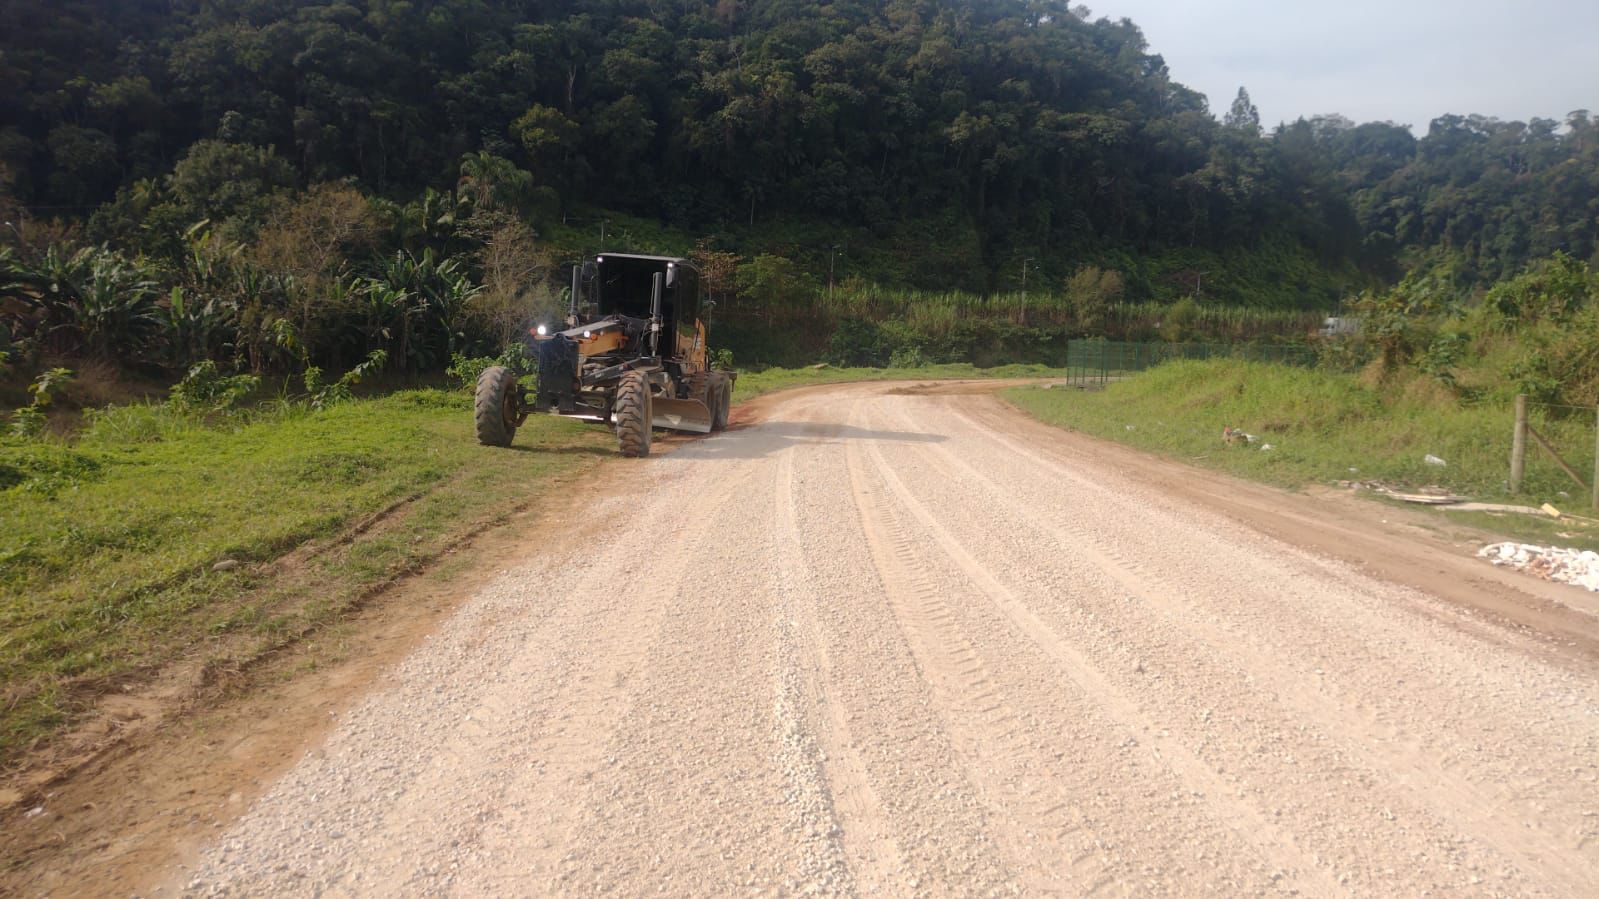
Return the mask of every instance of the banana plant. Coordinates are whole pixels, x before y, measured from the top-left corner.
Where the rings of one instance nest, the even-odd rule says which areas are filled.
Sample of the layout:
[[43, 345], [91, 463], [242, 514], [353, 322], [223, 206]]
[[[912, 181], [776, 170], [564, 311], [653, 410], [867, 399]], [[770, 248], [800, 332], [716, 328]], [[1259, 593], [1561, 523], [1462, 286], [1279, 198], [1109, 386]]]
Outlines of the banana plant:
[[157, 283], [142, 266], [108, 250], [93, 249], [84, 251], [90, 254], [86, 276], [77, 287], [77, 300], [66, 304], [67, 320], [62, 327], [76, 334], [83, 348], [96, 357], [106, 360], [134, 361], [145, 358], [156, 340], [162, 336], [162, 318], [157, 305]]

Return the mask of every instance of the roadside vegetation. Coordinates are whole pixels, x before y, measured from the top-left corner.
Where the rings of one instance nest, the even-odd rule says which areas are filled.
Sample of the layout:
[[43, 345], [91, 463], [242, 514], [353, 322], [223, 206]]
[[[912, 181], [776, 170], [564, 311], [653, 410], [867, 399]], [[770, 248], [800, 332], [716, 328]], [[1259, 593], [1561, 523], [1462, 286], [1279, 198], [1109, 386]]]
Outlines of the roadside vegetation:
[[[1320, 343], [1320, 365], [1301, 367], [1226, 359], [1169, 363], [1095, 391], [1020, 389], [1007, 394], [1015, 404], [1048, 422], [1252, 477], [1290, 486], [1341, 481], [1379, 481], [1398, 488], [1436, 486], [1477, 499], [1537, 505], [1546, 502], [1578, 515], [1592, 515], [1588, 493], [1531, 445], [1521, 494], [1510, 495], [1508, 479], [1515, 396], [1528, 396], [1530, 421], [1585, 478], [1593, 471], [1599, 384], [1599, 275], [1583, 262], [1558, 255], [1483, 291], [1464, 294], [1439, 277], [1412, 277], [1390, 290], [1365, 294], [1353, 305], [1362, 318], [1361, 332]], [[1254, 439], [1228, 444], [1222, 439], [1224, 427], [1241, 429]]]
[[427, 564], [471, 533], [536, 500], [551, 480], [611, 455], [613, 442], [603, 429], [553, 417], [532, 418], [518, 434], [516, 451], [490, 451], [474, 443], [467, 397], [460, 390], [408, 389], [368, 400], [301, 392], [235, 409], [229, 402], [195, 402], [176, 389], [171, 400], [95, 409], [72, 437], [8, 437], [0, 442], [0, 760], [67, 721], [104, 690], [177, 661], [225, 672], [337, 618], [376, 587]]

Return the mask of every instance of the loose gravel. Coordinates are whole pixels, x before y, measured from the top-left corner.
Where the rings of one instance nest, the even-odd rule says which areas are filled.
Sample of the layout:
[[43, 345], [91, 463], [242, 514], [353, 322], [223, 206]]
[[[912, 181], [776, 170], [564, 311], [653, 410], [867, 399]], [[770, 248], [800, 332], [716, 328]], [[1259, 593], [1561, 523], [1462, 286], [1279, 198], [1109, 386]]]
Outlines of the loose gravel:
[[594, 535], [584, 551], [518, 560], [460, 611], [208, 850], [185, 890], [195, 895], [976, 895], [1100, 892], [1121, 895], [1599, 895], [1599, 685], [1530, 636], [1470, 619], [1440, 599], [1300, 550], [1129, 476], [1110, 454], [1087, 453], [995, 427], [1008, 415], [990, 395], [912, 395], [873, 384], [804, 393], [775, 405], [765, 422], [684, 446], [629, 468], [636, 480], [570, 525]]

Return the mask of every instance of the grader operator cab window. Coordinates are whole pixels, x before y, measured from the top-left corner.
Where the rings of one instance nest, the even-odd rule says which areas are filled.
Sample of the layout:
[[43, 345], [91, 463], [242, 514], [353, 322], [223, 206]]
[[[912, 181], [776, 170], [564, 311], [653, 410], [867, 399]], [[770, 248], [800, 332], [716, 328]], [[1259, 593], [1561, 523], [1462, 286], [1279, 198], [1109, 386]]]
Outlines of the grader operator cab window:
[[681, 260], [665, 257], [605, 255], [597, 258], [599, 272], [597, 301], [600, 314], [622, 314], [633, 318], [648, 319], [651, 315], [653, 279], [657, 273], [663, 273], [665, 286], [662, 300], [663, 332], [685, 331], [692, 332], [698, 313], [698, 285], [693, 268]]

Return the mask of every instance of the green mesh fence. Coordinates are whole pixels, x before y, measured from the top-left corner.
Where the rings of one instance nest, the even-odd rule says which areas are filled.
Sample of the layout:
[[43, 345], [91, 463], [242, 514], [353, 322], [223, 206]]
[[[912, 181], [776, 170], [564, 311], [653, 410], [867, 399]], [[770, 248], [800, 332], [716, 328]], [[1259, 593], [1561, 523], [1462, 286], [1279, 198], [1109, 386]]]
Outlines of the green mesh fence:
[[1309, 347], [1288, 345], [1167, 343], [1157, 342], [1126, 342], [1102, 340], [1073, 340], [1068, 342], [1067, 355], [1068, 380], [1078, 386], [1102, 386], [1110, 381], [1172, 360], [1227, 358], [1295, 365], [1310, 365], [1316, 362], [1316, 353]]

